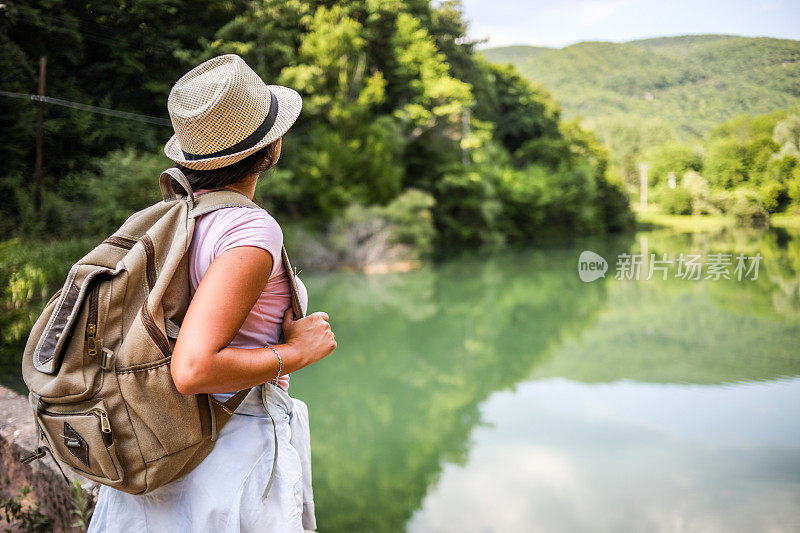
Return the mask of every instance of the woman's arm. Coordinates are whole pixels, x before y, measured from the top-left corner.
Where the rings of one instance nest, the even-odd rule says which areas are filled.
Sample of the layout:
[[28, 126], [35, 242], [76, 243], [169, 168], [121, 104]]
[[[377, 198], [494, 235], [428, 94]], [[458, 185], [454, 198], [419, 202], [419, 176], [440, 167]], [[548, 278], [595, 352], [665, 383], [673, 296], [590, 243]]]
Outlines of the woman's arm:
[[[205, 273], [191, 302], [184, 318], [171, 360], [171, 373], [178, 391], [185, 394], [228, 392], [258, 385], [275, 378], [279, 367], [277, 356], [268, 348], [247, 349], [228, 346], [238, 332], [266, 284], [273, 265], [272, 255], [264, 249], [252, 246], [240, 246], [229, 249], [214, 259]], [[275, 346], [281, 355], [284, 374], [300, 369], [330, 354], [337, 347], [326, 313], [319, 312], [294, 321], [290, 305], [285, 316], [283, 325], [285, 344]]]

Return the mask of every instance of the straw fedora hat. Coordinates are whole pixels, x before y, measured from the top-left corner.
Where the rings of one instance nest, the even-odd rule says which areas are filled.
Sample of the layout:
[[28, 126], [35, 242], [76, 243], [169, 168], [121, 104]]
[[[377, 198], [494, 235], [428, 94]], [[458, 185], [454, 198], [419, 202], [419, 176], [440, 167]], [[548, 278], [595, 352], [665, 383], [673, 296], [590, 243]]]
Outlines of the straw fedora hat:
[[238, 55], [228, 54], [213, 58], [195, 67], [179, 79], [171, 89], [167, 106], [175, 133], [165, 145], [164, 152], [169, 158], [185, 167], [197, 170], [217, 169], [237, 162], [283, 136], [298, 117], [302, 106], [301, 96], [292, 89], [277, 85], [267, 85]]

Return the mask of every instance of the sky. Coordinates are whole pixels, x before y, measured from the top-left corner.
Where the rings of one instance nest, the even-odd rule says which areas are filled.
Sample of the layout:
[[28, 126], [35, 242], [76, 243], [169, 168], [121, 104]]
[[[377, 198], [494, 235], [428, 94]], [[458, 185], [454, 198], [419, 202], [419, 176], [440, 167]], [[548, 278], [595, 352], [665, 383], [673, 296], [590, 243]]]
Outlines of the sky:
[[598, 40], [619, 42], [650, 37], [709, 33], [776, 37], [800, 40], [800, 0], [575, 0], [462, 0], [465, 16], [469, 22], [468, 36], [474, 39], [489, 39], [480, 47], [525, 44], [553, 47], [561, 47], [581, 41]]

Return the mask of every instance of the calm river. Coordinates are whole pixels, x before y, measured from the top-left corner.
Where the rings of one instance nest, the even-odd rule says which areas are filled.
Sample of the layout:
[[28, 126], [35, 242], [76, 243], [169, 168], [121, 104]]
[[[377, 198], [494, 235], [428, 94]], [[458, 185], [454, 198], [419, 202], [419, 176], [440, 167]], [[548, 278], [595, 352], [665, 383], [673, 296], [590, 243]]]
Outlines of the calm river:
[[[786, 230], [726, 230], [715, 233], [684, 234], [671, 230], [641, 232], [627, 238], [579, 241], [568, 246], [509, 251], [479, 258], [460, 259], [404, 274], [368, 275], [353, 273], [301, 274], [310, 292], [310, 309], [329, 312], [339, 346], [332, 356], [293, 375], [290, 393], [308, 402], [311, 418], [315, 499], [321, 532], [556, 531], [796, 531], [800, 529], [800, 235]], [[584, 283], [578, 275], [578, 257], [587, 249], [608, 261], [606, 277]], [[700, 266], [700, 280], [684, 279], [687, 265], [676, 261], [681, 252]], [[738, 254], [744, 254], [745, 270], [736, 271]], [[634, 267], [642, 257], [638, 281]]]

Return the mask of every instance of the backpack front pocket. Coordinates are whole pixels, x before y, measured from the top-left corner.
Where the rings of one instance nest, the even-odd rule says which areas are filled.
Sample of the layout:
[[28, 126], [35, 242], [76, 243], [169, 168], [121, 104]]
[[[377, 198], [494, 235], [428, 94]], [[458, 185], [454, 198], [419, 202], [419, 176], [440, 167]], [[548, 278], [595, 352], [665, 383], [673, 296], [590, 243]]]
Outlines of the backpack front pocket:
[[145, 462], [151, 462], [195, 445], [206, 437], [201, 418], [201, 406], [197, 395], [183, 395], [178, 392], [172, 379], [170, 367], [171, 356], [151, 362], [117, 369], [117, 378], [121, 393], [125, 400], [129, 416]]
[[29, 389], [49, 403], [65, 403], [81, 402], [95, 396], [102, 387], [106, 373], [103, 368], [105, 347], [115, 349], [120, 337], [119, 319], [108, 321], [109, 309], [115, 309], [121, 302], [111, 302], [111, 284], [120, 272], [102, 267], [86, 266], [87, 274], [77, 282], [79, 269], [73, 268], [65, 288], [61, 290], [57, 298], [52, 299], [34, 325], [27, 344], [22, 366], [23, 376]]
[[78, 404], [48, 405], [38, 410], [38, 419], [51, 450], [57, 457], [88, 477], [103, 482], [122, 480], [122, 471], [116, 453], [113, 429], [110, 423], [107, 411], [102, 401], [95, 401]]

